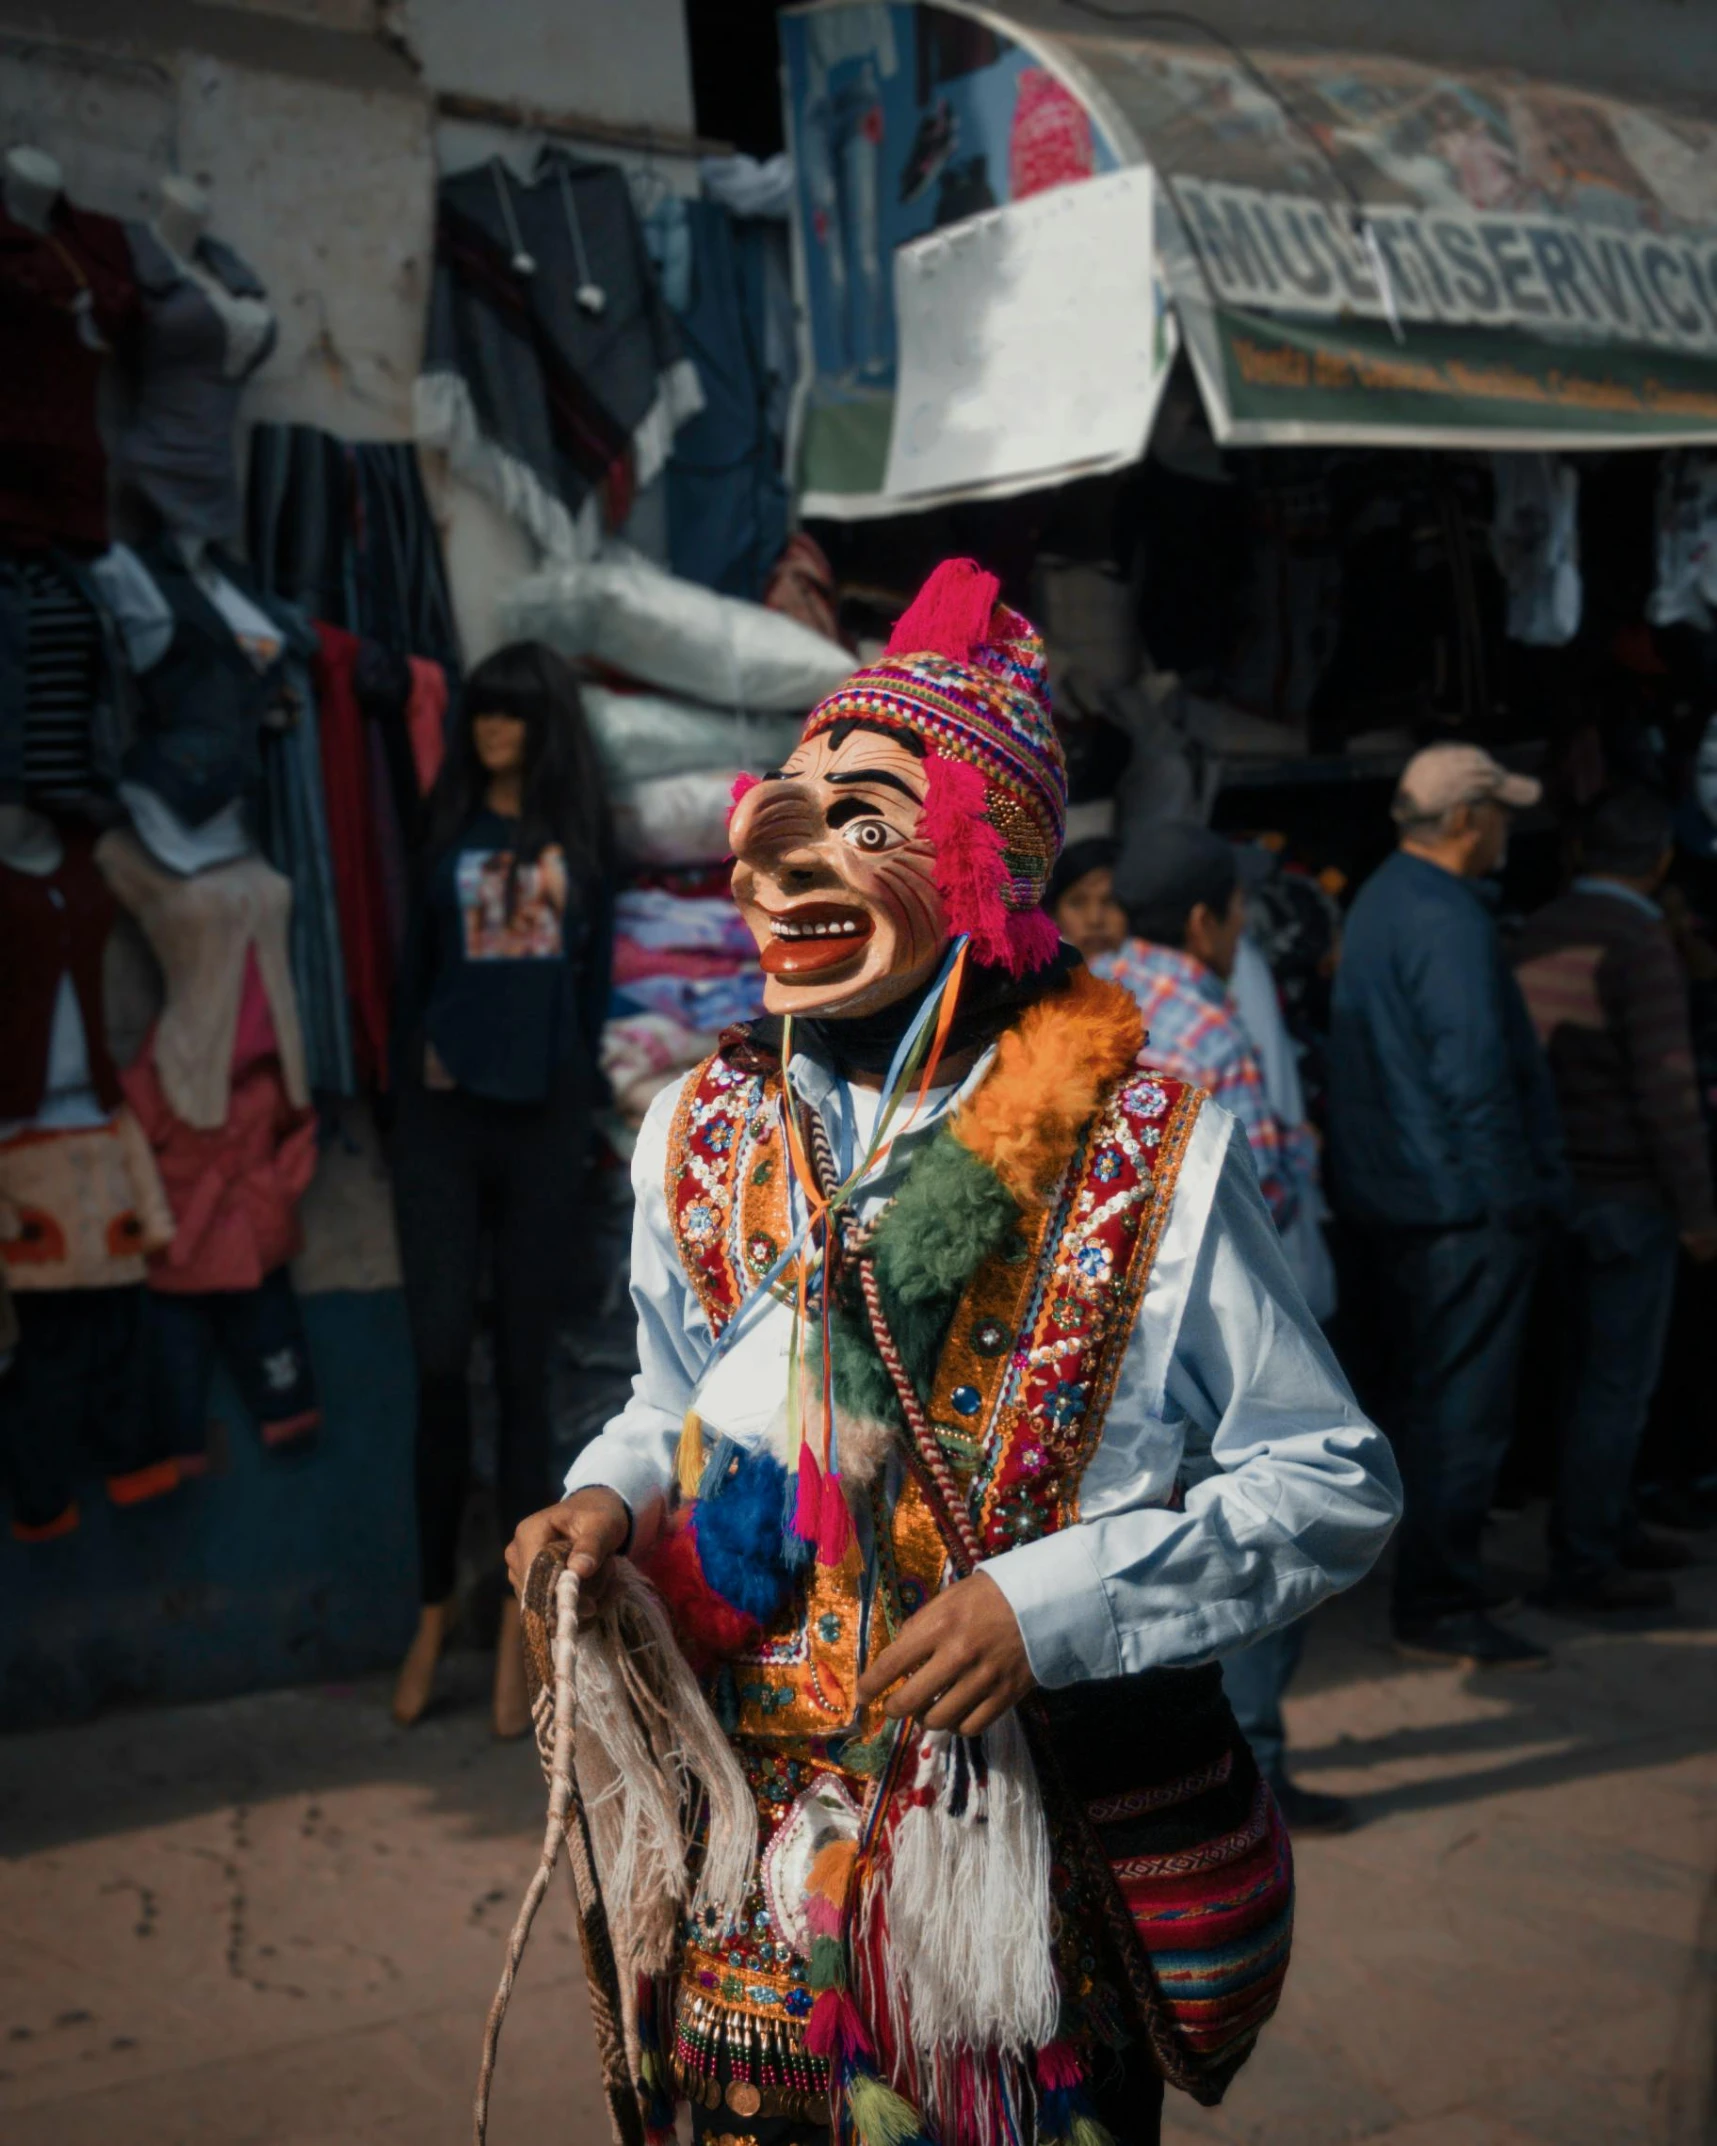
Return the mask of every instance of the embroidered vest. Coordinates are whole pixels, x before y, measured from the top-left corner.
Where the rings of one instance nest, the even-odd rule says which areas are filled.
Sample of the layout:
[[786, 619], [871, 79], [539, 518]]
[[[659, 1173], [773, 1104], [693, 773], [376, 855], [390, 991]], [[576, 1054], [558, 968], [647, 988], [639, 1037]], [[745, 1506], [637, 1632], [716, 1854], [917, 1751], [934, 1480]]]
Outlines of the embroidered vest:
[[[1094, 1453], [1171, 1205], [1184, 1151], [1204, 1095], [1180, 1082], [1135, 1071], [1118, 1082], [1087, 1124], [1049, 1204], [1023, 1215], [1013, 1241], [979, 1267], [953, 1314], [927, 1402], [930, 1418], [967, 1496], [987, 1556], [1077, 1522], [1081, 1481]], [[665, 1189], [680, 1258], [713, 1333], [719, 1333], [789, 1241], [789, 1166], [782, 1123], [780, 1074], [742, 1072], [717, 1053], [688, 1079], [671, 1125]], [[769, 1741], [849, 1737], [848, 1766], [882, 1723], [855, 1718], [854, 1686], [866, 1658], [891, 1635], [869, 1642], [858, 1544], [839, 1566], [817, 1567], [761, 1642], [734, 1663], [740, 1737]], [[917, 1484], [909, 1478], [889, 1514], [873, 1493], [872, 1530], [879, 1559], [892, 1562], [895, 1597], [908, 1615], [936, 1590], [943, 1571], [943, 1545]]]

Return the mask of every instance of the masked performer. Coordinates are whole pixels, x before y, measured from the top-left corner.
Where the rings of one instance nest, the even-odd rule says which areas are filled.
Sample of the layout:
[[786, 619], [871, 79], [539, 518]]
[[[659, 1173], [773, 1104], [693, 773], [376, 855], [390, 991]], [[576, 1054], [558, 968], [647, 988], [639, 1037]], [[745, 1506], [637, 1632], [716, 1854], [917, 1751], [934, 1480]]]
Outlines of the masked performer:
[[[720, 1903], [675, 1872], [670, 1917], [629, 2024], [649, 2134], [666, 2137], [683, 2096], [698, 2139], [762, 2146], [990, 2146], [1156, 2140], [1164, 2080], [1215, 2101], [1275, 2005], [1287, 1957], [1293, 1892], [1287, 1839], [1223, 1697], [1217, 1660], [1365, 1573], [1399, 1513], [1397, 1475], [1299, 1297], [1234, 1121], [1191, 1088], [1134, 1068], [1143, 1038], [1132, 1000], [1088, 975], [1039, 906], [1062, 840], [1066, 784], [1036, 635], [969, 560], [940, 567], [872, 665], [816, 708], [784, 769], [736, 789], [733, 892], [761, 947], [768, 1010], [655, 1105], [638, 1138], [633, 1273], [642, 1366], [630, 1403], [575, 1463], [563, 1502], [523, 1524], [508, 1556], [517, 1582], [551, 1538], [567, 1539], [588, 1601], [638, 1591], [619, 1554], [648, 1574], [700, 1687], [682, 1677], [729, 1772], [726, 1808], [758, 1820], [754, 1873]], [[691, 1823], [690, 1862], [732, 1862], [711, 1818]], [[627, 1824], [624, 1887], [646, 1881]]]

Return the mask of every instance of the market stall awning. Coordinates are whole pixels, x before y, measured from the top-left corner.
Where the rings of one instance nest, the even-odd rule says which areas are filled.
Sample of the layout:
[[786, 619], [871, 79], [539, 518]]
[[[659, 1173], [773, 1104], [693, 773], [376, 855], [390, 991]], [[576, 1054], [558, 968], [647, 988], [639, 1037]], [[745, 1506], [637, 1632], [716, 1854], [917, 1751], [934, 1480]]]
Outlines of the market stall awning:
[[999, 9], [826, 0], [783, 17], [789, 116], [798, 168], [800, 261], [810, 370], [801, 405], [799, 484], [810, 512], [876, 512], [904, 504], [885, 483], [895, 414], [894, 252], [929, 230], [1132, 164], [1149, 163], [1157, 179], [1153, 245], [1218, 439], [1231, 444], [1361, 443], [1504, 447], [1632, 446], [1717, 439], [1717, 125], [1569, 88], [1382, 57], [1236, 50], [1136, 36], [1065, 0], [1025, 0]]

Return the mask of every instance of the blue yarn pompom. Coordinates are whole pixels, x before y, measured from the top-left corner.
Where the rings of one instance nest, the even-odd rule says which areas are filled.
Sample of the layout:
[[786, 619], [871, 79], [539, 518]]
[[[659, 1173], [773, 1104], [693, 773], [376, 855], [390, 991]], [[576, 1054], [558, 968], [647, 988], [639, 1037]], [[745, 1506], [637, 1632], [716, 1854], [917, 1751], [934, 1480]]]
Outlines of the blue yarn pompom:
[[773, 1620], [786, 1600], [792, 1577], [781, 1559], [781, 1517], [787, 1473], [773, 1456], [762, 1452], [741, 1455], [727, 1473], [716, 1495], [696, 1501], [693, 1518], [699, 1562], [708, 1585], [732, 1607], [765, 1626]]

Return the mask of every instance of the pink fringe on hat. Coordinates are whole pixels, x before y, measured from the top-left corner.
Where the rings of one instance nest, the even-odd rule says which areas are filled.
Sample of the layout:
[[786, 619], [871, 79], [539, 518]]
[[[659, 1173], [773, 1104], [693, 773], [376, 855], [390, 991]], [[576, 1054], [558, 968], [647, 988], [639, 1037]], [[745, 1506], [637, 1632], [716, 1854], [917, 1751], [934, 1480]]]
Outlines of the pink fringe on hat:
[[992, 618], [1000, 595], [1000, 581], [969, 558], [946, 560], [935, 569], [892, 632], [884, 655], [932, 653], [969, 665], [977, 648], [990, 641]]
[[986, 816], [987, 791], [980, 769], [952, 756], [930, 753], [926, 758], [927, 792], [918, 832], [935, 847], [934, 876], [952, 932], [969, 936], [974, 956], [986, 965], [1006, 968], [1014, 977], [1049, 962], [1059, 949], [1059, 934], [1052, 920], [1040, 909], [1011, 912], [1004, 901], [1010, 878], [1001, 834]]

